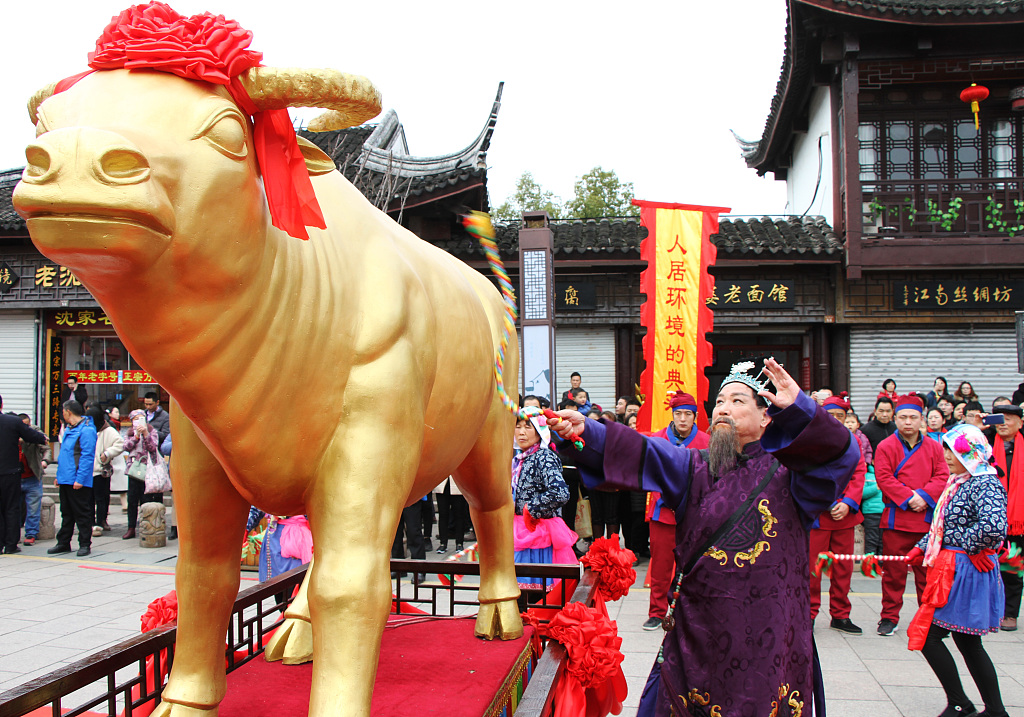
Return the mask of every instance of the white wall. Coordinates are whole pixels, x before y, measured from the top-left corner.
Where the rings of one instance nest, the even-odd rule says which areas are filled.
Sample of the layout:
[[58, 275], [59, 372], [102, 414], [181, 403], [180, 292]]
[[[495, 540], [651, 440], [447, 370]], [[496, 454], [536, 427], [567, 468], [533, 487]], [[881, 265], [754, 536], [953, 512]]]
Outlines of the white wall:
[[[798, 134], [794, 140], [793, 165], [787, 176], [787, 213], [793, 215], [822, 215], [833, 225], [833, 187], [831, 122], [832, 114], [829, 87], [816, 87], [810, 101], [809, 131], [805, 134]], [[818, 181], [819, 150], [819, 137], [821, 149], [821, 178], [816, 197], [815, 190]]]

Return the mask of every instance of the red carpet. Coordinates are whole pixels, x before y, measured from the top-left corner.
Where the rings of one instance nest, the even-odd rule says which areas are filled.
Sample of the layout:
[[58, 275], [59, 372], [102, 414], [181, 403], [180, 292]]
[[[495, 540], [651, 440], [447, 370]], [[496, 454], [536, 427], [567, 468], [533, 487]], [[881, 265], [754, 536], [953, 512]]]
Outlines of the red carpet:
[[[523, 664], [520, 659], [529, 647], [532, 629], [527, 625], [525, 637], [514, 641], [484, 641], [473, 636], [474, 619], [393, 618], [384, 631], [372, 705], [372, 717], [405, 717], [424, 715], [443, 715], [447, 717], [484, 717], [509, 676]], [[219, 710], [220, 717], [306, 717], [313, 665], [285, 666], [279, 662], [267, 663], [261, 656], [228, 675], [228, 693]], [[516, 689], [513, 678], [512, 693]]]

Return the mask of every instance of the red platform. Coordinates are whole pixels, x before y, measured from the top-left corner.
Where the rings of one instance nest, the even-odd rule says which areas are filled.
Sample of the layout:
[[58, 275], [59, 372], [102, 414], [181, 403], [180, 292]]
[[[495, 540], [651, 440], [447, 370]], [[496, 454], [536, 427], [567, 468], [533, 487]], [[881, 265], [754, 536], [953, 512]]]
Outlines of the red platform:
[[[527, 626], [525, 637], [511, 641], [486, 641], [473, 636], [474, 618], [391, 617], [384, 632], [372, 703], [372, 717], [407, 717], [411, 715], [442, 715], [446, 717], [499, 717], [512, 714], [532, 671], [531, 627]], [[260, 656], [229, 674], [227, 696], [220, 706], [219, 717], [306, 717], [313, 665], [286, 666], [279, 662], [269, 663]]]

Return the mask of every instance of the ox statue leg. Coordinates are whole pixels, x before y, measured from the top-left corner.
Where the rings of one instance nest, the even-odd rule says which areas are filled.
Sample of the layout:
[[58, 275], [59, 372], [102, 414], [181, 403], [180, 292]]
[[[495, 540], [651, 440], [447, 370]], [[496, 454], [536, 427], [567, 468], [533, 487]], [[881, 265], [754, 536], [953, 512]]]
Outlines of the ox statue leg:
[[[390, 551], [400, 515], [412, 485], [420, 457], [422, 438], [422, 418], [417, 420], [408, 406], [396, 401], [380, 401], [381, 392], [367, 392], [364, 406], [349, 404], [346, 419], [324, 457], [307, 502], [316, 553], [309, 586], [308, 601], [313, 630], [313, 673], [309, 707], [309, 717], [369, 717], [382, 634], [391, 606]], [[380, 386], [387, 386], [393, 376], [403, 375], [378, 358], [382, 366], [362, 367], [364, 372], [380, 371]]]
[[515, 575], [513, 541], [513, 525], [514, 507], [510, 484], [509, 437], [514, 429], [514, 421], [510, 413], [495, 400], [480, 432], [477, 442], [455, 475], [456, 482], [467, 499], [478, 541], [478, 552], [481, 569], [480, 608], [475, 627], [475, 634], [486, 639], [497, 637], [504, 640], [516, 639], [524, 633], [517, 602], [520, 592]]
[[265, 649], [264, 658], [268, 661], [282, 661], [286, 665], [299, 665], [313, 660], [313, 641], [311, 620], [308, 602], [308, 589], [315, 558], [310, 565], [297, 593], [285, 611], [283, 623], [273, 634]]
[[233, 487], [222, 468], [199, 438], [192, 425], [172, 401], [171, 408], [171, 429], [174, 437], [173, 476], [180, 542], [175, 581], [179, 607], [175, 656], [169, 680], [162, 694], [163, 701], [154, 713], [154, 717], [187, 717], [216, 714], [216, 708], [225, 695], [225, 636], [240, 580], [239, 552], [249, 505]]

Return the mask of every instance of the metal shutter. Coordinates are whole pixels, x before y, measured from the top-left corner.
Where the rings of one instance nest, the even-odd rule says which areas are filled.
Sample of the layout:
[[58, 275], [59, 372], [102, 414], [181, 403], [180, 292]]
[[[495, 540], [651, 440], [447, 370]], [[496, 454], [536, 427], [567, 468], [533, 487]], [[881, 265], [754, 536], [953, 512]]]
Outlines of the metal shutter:
[[948, 381], [951, 394], [963, 379], [970, 382], [987, 409], [996, 396], [1004, 395], [1009, 397], [1023, 380], [1017, 372], [1017, 350], [1014, 324], [1003, 326], [986, 326], [890, 328], [854, 327], [851, 331], [850, 353], [851, 397], [854, 408], [863, 421], [868, 419], [884, 379], [894, 378], [899, 393], [930, 392], [935, 376], [944, 376]]
[[582, 388], [586, 389], [591, 402], [600, 404], [604, 409], [615, 408], [615, 337], [613, 327], [556, 327], [555, 335], [556, 359], [556, 396], [560, 399], [562, 393], [570, 388], [570, 374], [578, 371], [582, 377]]
[[31, 310], [0, 312], [0, 395], [3, 399], [3, 412], [25, 413], [32, 417], [33, 424], [38, 424], [36, 413], [36, 385], [35, 312]]

